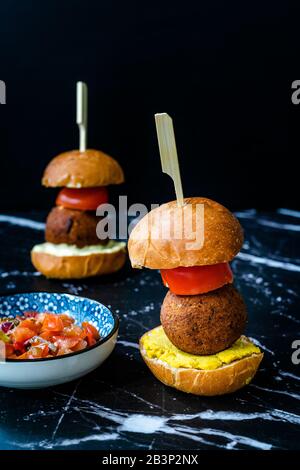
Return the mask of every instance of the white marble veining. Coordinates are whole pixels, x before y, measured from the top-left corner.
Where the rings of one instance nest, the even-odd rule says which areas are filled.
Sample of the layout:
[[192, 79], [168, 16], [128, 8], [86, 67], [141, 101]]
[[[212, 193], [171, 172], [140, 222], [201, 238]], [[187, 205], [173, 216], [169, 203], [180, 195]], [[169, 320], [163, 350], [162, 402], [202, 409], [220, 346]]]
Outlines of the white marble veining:
[[123, 340], [118, 340], [118, 344], [122, 345], [126, 347], [133, 348], [139, 350], [139, 346], [138, 343], [134, 343], [129, 341]]
[[[278, 209], [278, 220], [272, 220], [259, 214], [253, 209], [235, 214], [255, 230], [247, 231], [243, 250], [232, 265], [239, 273], [238, 282], [248, 290], [248, 302], [252, 302], [253, 310], [261, 308], [260, 314], [265, 313], [262, 307], [268, 303], [269, 331], [256, 329], [252, 339], [265, 353], [264, 362], [257, 377], [242, 393], [218, 399], [186, 396], [165, 388], [145, 373], [152, 393], [145, 393], [144, 385], [139, 389], [139, 376], [123, 376], [124, 383], [114, 379], [111, 385], [100, 373], [88, 379], [92, 399], [82, 398], [90, 396], [80, 382], [76, 382], [68, 394], [54, 390], [49, 392], [53, 405], [26, 413], [20, 417], [20, 422], [28, 424], [28, 429], [45, 428], [47, 437], [42, 439], [32, 433], [20, 435], [16, 438], [8, 437], [6, 442], [12, 447], [18, 449], [60, 449], [95, 448], [129, 448], [154, 449], [173, 444], [182, 448], [251, 449], [265, 450], [284, 447], [276, 433], [285, 438], [285, 429], [297, 431], [300, 421], [300, 416], [297, 412], [300, 397], [299, 380], [295, 366], [280, 362], [282, 347], [281, 339], [288, 338], [295, 339], [299, 331], [297, 326], [300, 322], [297, 311], [290, 308], [298, 298], [296, 277], [300, 270], [297, 258], [288, 258], [278, 242], [275, 250], [266, 251], [260, 236], [260, 229], [271, 238], [275, 236], [284, 237], [290, 231], [295, 238], [300, 229], [296, 219], [300, 217], [300, 212], [288, 209]], [[128, 277], [115, 281], [114, 288], [125, 286], [133, 292], [134, 298], [132, 307], [124, 310], [122, 303], [114, 309], [121, 319], [121, 328], [117, 354], [134, 367], [142, 367], [137, 361], [139, 348], [136, 333], [149, 329], [149, 319], [159, 312], [160, 303], [152, 301], [148, 288], [154, 289], [162, 284], [159, 275], [150, 277], [146, 270], [140, 273], [138, 280]], [[44, 224], [21, 217], [0, 215], [0, 222], [38, 230], [44, 229]], [[0, 280], [13, 278], [13, 284], [17, 285], [24, 277], [39, 276], [39, 273], [6, 269], [0, 272]], [[66, 282], [61, 285], [70, 293], [81, 294], [88, 290], [88, 284]], [[9, 410], [0, 407], [1, 420], [5, 421], [9, 415]], [[278, 336], [278, 342], [269, 342], [269, 333]], [[282, 321], [291, 328], [287, 332], [282, 328]], [[284, 275], [293, 281], [287, 284]], [[263, 426], [264, 434], [256, 432]], [[175, 412], [171, 403], [176, 403]], [[259, 315], [254, 321], [259, 322]]]
[[300, 231], [300, 225], [293, 224], [287, 223], [273, 222], [275, 221], [261, 219], [257, 219], [255, 222], [263, 226], [276, 229], [292, 231]]
[[[295, 380], [300, 381], [300, 376], [298, 376], [292, 373], [280, 370], [279, 373], [281, 376], [291, 378]], [[300, 369], [299, 372], [300, 374]]]
[[65, 416], [65, 415], [68, 411], [74, 398], [78, 388], [81, 382], [81, 378], [76, 384], [76, 385], [72, 393], [68, 399], [64, 407], [63, 406], [63, 411], [60, 416], [53, 431], [52, 436], [52, 440], [54, 440], [61, 424]]
[[248, 437], [233, 434], [222, 430], [217, 430], [209, 428], [205, 429], [201, 429], [201, 433], [211, 436], [212, 435], [221, 437], [224, 439], [228, 439], [229, 442], [226, 444], [226, 448], [229, 449], [235, 448], [237, 444], [241, 444], [247, 447], [264, 450], [270, 450], [273, 446], [270, 444]]
[[[274, 447], [271, 443], [260, 440], [251, 436], [236, 433], [231, 432], [220, 429], [217, 424], [225, 422], [241, 422], [256, 421], [289, 423], [295, 425], [300, 425], [300, 415], [282, 410], [265, 406], [263, 411], [247, 413], [231, 410], [216, 411], [212, 409], [208, 409], [195, 413], [180, 413], [169, 415], [164, 414], [162, 409], [158, 409], [154, 414], [127, 412], [115, 410], [91, 400], [80, 399], [75, 396], [80, 384], [77, 383], [71, 395], [58, 394], [67, 400], [61, 410], [57, 410], [58, 419], [51, 439], [42, 441], [22, 442], [13, 442], [16, 447], [41, 448], [47, 449], [61, 447], [67, 448], [75, 446], [82, 442], [95, 441], [117, 441], [125, 438], [130, 440], [132, 435], [148, 434], [153, 436], [170, 435], [181, 437], [187, 442], [190, 440], [200, 442], [206, 445], [225, 449], [240, 447], [268, 450]], [[57, 432], [67, 413], [79, 413], [81, 417], [85, 415], [93, 415], [99, 422], [93, 421], [94, 430], [91, 434], [70, 438], [58, 436]], [[23, 417], [33, 422], [37, 419], [47, 418], [47, 413], [36, 415], [32, 413], [29, 417]], [[205, 422], [214, 422], [216, 427], [207, 426]], [[221, 441], [216, 442], [211, 438], [215, 436], [220, 437]], [[103, 419], [108, 423], [101, 425]], [[143, 398], [134, 394], [134, 398]]]
[[36, 230], [42, 230], [42, 232], [45, 228], [45, 223], [40, 222], [29, 219], [22, 217], [13, 216], [0, 214], [0, 222], [14, 225], [22, 227], [29, 228]]
[[260, 341], [256, 338], [250, 337], [248, 338], [251, 339], [252, 342], [264, 351], [270, 352], [269, 353], [273, 356], [275, 356], [275, 352], [271, 350]]
[[[83, 413], [92, 414], [111, 422], [111, 433], [107, 434], [107, 427], [99, 427], [99, 433], [95, 433], [82, 437], [68, 439], [59, 437], [55, 440], [56, 432], [52, 434], [52, 439], [48, 441], [25, 443], [29, 448], [46, 448], [75, 446], [80, 442], [110, 440], [115, 441], [123, 438], [123, 434], [155, 434], [177, 435], [187, 440], [196, 440], [220, 448], [232, 448], [240, 444], [245, 448], [268, 449], [272, 448], [272, 444], [247, 436], [226, 431], [217, 428], [205, 427], [205, 421], [223, 422], [228, 421], [236, 422], [258, 420], [288, 422], [292, 424], [300, 424], [300, 416], [277, 409], [270, 409], [264, 412], [246, 413], [231, 411], [215, 411], [211, 409], [193, 414], [179, 414], [168, 416], [118, 412], [91, 401], [74, 398], [74, 391], [63, 410], [58, 419], [59, 426], [73, 401], [73, 410]], [[212, 436], [218, 436], [222, 438], [222, 442], [215, 442], [207, 438]], [[200, 427], [193, 424], [196, 420], [201, 423]], [[191, 426], [181, 423], [191, 421]], [[13, 443], [22, 448], [23, 443]], [[208, 436], [203, 440], [202, 435]]]
[[275, 259], [270, 259], [270, 258], [253, 255], [249, 253], [239, 252], [236, 257], [241, 260], [256, 264], [262, 264], [269, 267], [275, 268], [282, 269], [295, 272], [300, 272], [300, 266], [295, 264], [291, 262], [285, 262], [279, 261]]
[[75, 295], [82, 295], [82, 292], [88, 287], [84, 284], [80, 285], [76, 285], [72, 283], [68, 282], [69, 283], [64, 282], [62, 285], [66, 290], [69, 293]]
[[277, 211], [277, 213], [284, 215], [293, 217], [300, 218], [300, 211], [293, 210], [285, 208], [279, 208]]
[[239, 218], [245, 218], [249, 217], [254, 216], [257, 214], [257, 211], [253, 208], [249, 209], [243, 210], [242, 211], [238, 211], [234, 212], [234, 215]]
[[252, 382], [249, 386], [257, 389], [260, 390], [274, 394], [286, 395], [287, 396], [296, 400], [300, 400], [300, 394], [295, 393], [291, 392], [288, 390], [283, 390], [273, 389], [266, 387], [259, 386], [253, 383]]
[[41, 273], [36, 271], [30, 272], [32, 271], [25, 271], [13, 270], [11, 271], [5, 271], [1, 272], [0, 270], [0, 278], [17, 277], [37, 277], [41, 276]]
[[[300, 231], [300, 225], [298, 224], [285, 223], [277, 222], [259, 216], [256, 211], [252, 212], [248, 211], [245, 211], [241, 212], [235, 212], [235, 214], [238, 218], [254, 220], [256, 224], [270, 228], [278, 229], [281, 230], [296, 231], [296, 232]], [[295, 215], [295, 211], [293, 211], [294, 213]]]

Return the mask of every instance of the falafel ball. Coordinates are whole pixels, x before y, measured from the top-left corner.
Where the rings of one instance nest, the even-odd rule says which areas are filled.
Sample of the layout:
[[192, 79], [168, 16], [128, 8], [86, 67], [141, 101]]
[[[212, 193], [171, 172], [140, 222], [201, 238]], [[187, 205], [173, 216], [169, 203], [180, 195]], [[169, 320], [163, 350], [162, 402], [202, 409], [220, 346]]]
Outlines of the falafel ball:
[[245, 329], [247, 318], [247, 313], [246, 306], [241, 295], [232, 285], [229, 284], [216, 290], [201, 295], [181, 296], [176, 295], [169, 291], [166, 296], [162, 305], [160, 318], [164, 330], [169, 339], [176, 347], [185, 352], [198, 355], [211, 355], [230, 347], [232, 343], [238, 339]]
[[92, 212], [78, 210], [65, 208], [61, 206], [57, 206], [52, 209], [47, 218], [45, 235], [46, 241], [55, 244], [65, 243], [71, 245], [75, 245], [80, 248], [89, 245], [101, 244], [104, 245], [108, 242], [108, 238], [104, 240], [100, 240], [97, 236], [96, 231], [96, 227], [100, 219]]

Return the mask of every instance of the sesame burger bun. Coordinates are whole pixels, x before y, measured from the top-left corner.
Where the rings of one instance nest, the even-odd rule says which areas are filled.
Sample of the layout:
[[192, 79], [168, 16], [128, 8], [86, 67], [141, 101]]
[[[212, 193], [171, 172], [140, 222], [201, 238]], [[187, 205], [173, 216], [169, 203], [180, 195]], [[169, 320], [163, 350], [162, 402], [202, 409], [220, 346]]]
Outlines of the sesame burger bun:
[[54, 158], [48, 165], [45, 170], [42, 180], [42, 184], [47, 187], [83, 188], [105, 186], [113, 184], [119, 184], [124, 182], [124, 176], [123, 171], [118, 162], [111, 157], [100, 151], [91, 149], [88, 149], [83, 152], [76, 150], [65, 152]]
[[[210, 265], [231, 261], [240, 250], [243, 243], [243, 230], [235, 216], [221, 204], [207, 198], [195, 197], [193, 198], [184, 198], [184, 206], [178, 206], [176, 201], [169, 202], [153, 210], [140, 220], [131, 233], [128, 245], [129, 255], [133, 268], [145, 267], [153, 269], [170, 269], [180, 267]], [[196, 208], [199, 203], [204, 205], [204, 236], [203, 245], [193, 249], [188, 249], [188, 244], [196, 242], [196, 226], [197, 216]], [[187, 231], [192, 238], [188, 238], [185, 233], [180, 238], [175, 232], [179, 220], [183, 221], [183, 232]], [[167, 237], [156, 235], [162, 233], [169, 233]]]
[[232, 393], [240, 389], [251, 382], [257, 371], [260, 363], [263, 357], [263, 353], [256, 353], [215, 369], [209, 370], [204, 370], [189, 368], [179, 368], [173, 367], [162, 361], [157, 359], [148, 357], [143, 345], [143, 338], [151, 332], [147, 332], [140, 340], [140, 352], [145, 362], [156, 378], [166, 385], [187, 393], [205, 396], [214, 396]]
[[[113, 249], [106, 248], [109, 244], [105, 247], [98, 245], [100, 251], [90, 252], [86, 252], [84, 248], [78, 248], [75, 246], [69, 246], [65, 244], [57, 245], [46, 243], [33, 247], [31, 254], [31, 260], [34, 267], [48, 278], [63, 279], [79, 279], [97, 276], [114, 273], [122, 268], [126, 260], [126, 252], [125, 243], [121, 242], [114, 242], [115, 244]], [[70, 250], [75, 250], [73, 255]], [[92, 248], [98, 247], [95, 244]]]

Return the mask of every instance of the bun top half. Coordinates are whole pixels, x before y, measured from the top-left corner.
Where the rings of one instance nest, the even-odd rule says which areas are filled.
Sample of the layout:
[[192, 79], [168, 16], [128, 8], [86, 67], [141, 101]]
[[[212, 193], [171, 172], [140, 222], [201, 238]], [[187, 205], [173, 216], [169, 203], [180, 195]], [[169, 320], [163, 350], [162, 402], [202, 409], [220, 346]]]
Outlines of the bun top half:
[[243, 230], [237, 219], [230, 211], [220, 204], [210, 199], [198, 197], [184, 199], [184, 205], [180, 207], [175, 201], [164, 204], [151, 211], [139, 221], [132, 231], [128, 243], [129, 256], [133, 267], [137, 268], [146, 267], [152, 269], [170, 269], [178, 267], [184, 267], [210, 265], [231, 261], [240, 250], [243, 243]]
[[65, 152], [52, 159], [46, 168], [42, 180], [42, 184], [47, 187], [89, 188], [90, 187], [105, 186], [113, 184], [119, 184], [124, 182], [124, 174], [122, 169], [118, 162], [108, 155], [100, 151], [92, 149], [88, 149], [83, 152], [76, 150]]

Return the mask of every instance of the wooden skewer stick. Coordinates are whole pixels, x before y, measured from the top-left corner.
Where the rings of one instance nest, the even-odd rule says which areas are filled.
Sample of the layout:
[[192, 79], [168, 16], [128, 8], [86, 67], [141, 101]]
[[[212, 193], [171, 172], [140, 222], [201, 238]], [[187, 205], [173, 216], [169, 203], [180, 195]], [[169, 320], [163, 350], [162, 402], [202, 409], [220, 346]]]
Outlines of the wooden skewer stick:
[[77, 114], [76, 121], [79, 127], [79, 148], [81, 152], [85, 151], [87, 147], [87, 129], [88, 115], [87, 117], [88, 111], [88, 89], [86, 83], [79, 81], [77, 84]]
[[175, 137], [172, 118], [166, 113], [160, 113], [155, 115], [155, 119], [158, 141], [162, 167], [162, 171], [170, 176], [173, 180], [178, 206], [183, 206], [183, 194], [180, 171], [176, 146]]

